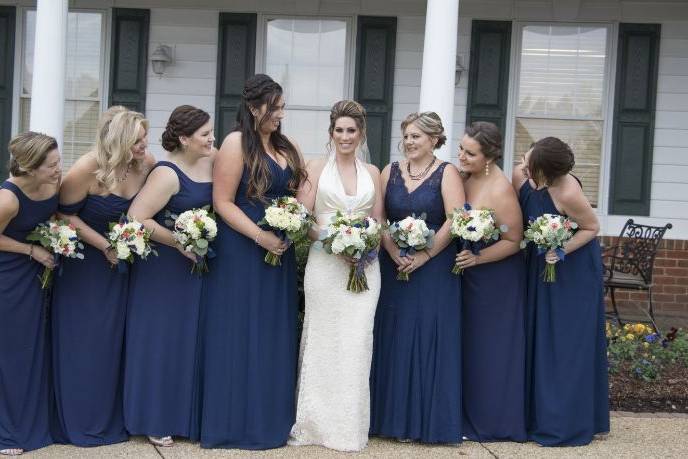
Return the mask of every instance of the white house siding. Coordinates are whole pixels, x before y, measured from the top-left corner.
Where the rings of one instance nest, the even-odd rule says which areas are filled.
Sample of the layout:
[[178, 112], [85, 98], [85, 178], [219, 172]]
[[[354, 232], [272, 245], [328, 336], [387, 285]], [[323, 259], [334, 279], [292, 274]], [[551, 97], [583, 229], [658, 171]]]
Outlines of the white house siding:
[[[399, 17], [395, 69], [393, 119], [390, 148], [391, 160], [398, 159], [399, 125], [404, 116], [418, 109], [422, 60], [425, 2], [420, 0], [82, 0], [72, 0], [70, 7], [87, 8], [133, 7], [151, 8], [150, 53], [161, 42], [175, 47], [175, 62], [161, 79], [148, 70], [147, 114], [153, 126], [150, 137], [152, 150], [158, 155], [162, 154], [158, 139], [173, 107], [183, 103], [195, 104], [214, 115], [217, 33], [219, 11], [321, 16], [384, 15]], [[637, 217], [640, 221], [661, 224], [671, 220], [674, 227], [666, 236], [672, 239], [688, 239], [688, 0], [460, 0], [460, 14], [457, 51], [464, 66], [468, 71], [471, 19], [524, 21], [599, 22], [603, 23], [642, 22], [662, 24], [655, 141], [650, 217]], [[465, 71], [456, 87], [453, 135], [449, 146], [453, 161], [456, 156], [456, 146], [465, 125], [466, 95], [468, 75]], [[628, 216], [613, 216], [601, 215], [602, 235], [616, 235]], [[0, 0], [0, 4], [28, 6], [36, 4], [30, 0]], [[608, 173], [604, 171], [601, 201], [608, 200]]]
[[[405, 1], [372, 1], [338, 0], [283, 2], [261, 0], [256, 2], [236, 1], [201, 1], [198, 6], [206, 9], [192, 9], [184, 8], [188, 3], [176, 1], [165, 3], [177, 8], [156, 8], [164, 2], [151, 1], [131, 2], [114, 2], [116, 6], [151, 8], [151, 18], [149, 56], [160, 43], [172, 46], [175, 51], [174, 62], [161, 78], [153, 73], [150, 64], [148, 69], [146, 114], [152, 124], [149, 139], [151, 151], [159, 158], [165, 153], [160, 144], [160, 138], [170, 112], [178, 105], [185, 103], [195, 105], [215, 115], [216, 67], [219, 12], [255, 12], [269, 14], [340, 16], [363, 15], [398, 15], [391, 153], [391, 158], [398, 159], [400, 155], [397, 146], [400, 139], [399, 124], [405, 115], [418, 109], [425, 18], [423, 14], [425, 7], [423, 2]], [[463, 130], [467, 76], [464, 75], [457, 90], [457, 101], [462, 100], [455, 113], [455, 130]], [[464, 54], [464, 63], [468, 58], [468, 43], [459, 44], [459, 52]], [[466, 39], [470, 38], [470, 20], [467, 24]]]
[[666, 236], [673, 239], [688, 239], [688, 21], [662, 23], [662, 38], [660, 46], [659, 72], [653, 162], [651, 205], [651, 216], [661, 225], [670, 220], [675, 227]]
[[[416, 15], [412, 16], [398, 16], [394, 82], [394, 98], [390, 160], [394, 162], [403, 156], [398, 147], [401, 140], [400, 123], [408, 114], [418, 110], [420, 98], [420, 89], [425, 23], [425, 15]], [[455, 92], [453, 124], [453, 139], [449, 139], [448, 146], [452, 161], [456, 163], [458, 140], [462, 135], [465, 126], [468, 74], [466, 70], [457, 82]], [[461, 18], [458, 25], [457, 54], [463, 66], [468, 68], [470, 49], [471, 19]]]
[[[628, 217], [634, 217], [637, 221], [661, 226], [671, 221], [673, 229], [665, 236], [669, 239], [688, 239], [688, 0], [655, 0], [651, 1], [619, 0], [582, 0], [578, 1], [550, 0], [460, 0], [459, 50], [463, 50], [461, 36], [466, 33], [465, 43], [469, 42], [471, 19], [509, 20], [516, 21], [590, 22], [613, 23], [623, 22], [658, 23], [662, 26], [660, 49], [658, 89], [656, 111], [650, 217], [644, 216], [622, 216], [600, 215], [601, 235], [616, 236]], [[601, 199], [608, 200], [609, 173], [604, 173]], [[461, 99], [457, 97], [456, 109], [461, 110]], [[466, 118], [457, 113], [454, 121]], [[463, 64], [468, 69], [468, 58]], [[463, 106], [465, 112], [465, 94]], [[461, 132], [455, 129], [455, 135]]]
[[160, 43], [170, 46], [174, 52], [174, 63], [168, 67], [162, 77], [153, 73], [150, 62], [148, 68], [146, 103], [146, 115], [150, 122], [149, 142], [151, 151], [160, 159], [165, 153], [160, 144], [161, 135], [165, 128], [169, 115], [176, 106], [183, 104], [194, 105], [214, 115], [215, 108], [216, 70], [218, 27], [218, 11], [179, 9], [163, 9], [153, 8], [150, 13], [149, 57]]

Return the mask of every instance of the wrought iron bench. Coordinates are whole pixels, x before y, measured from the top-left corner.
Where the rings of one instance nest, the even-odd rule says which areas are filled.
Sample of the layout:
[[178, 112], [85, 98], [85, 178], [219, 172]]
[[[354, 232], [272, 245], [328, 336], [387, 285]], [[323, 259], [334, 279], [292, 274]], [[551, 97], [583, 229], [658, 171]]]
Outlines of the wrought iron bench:
[[605, 293], [609, 293], [613, 310], [606, 313], [608, 317], [613, 316], [621, 326], [622, 322], [616, 303], [615, 290], [622, 289], [641, 291], [647, 291], [648, 309], [644, 311], [655, 330], [660, 333], [655, 321], [652, 301], [653, 271], [655, 259], [658, 247], [667, 230], [672, 228], [672, 224], [668, 223], [662, 227], [646, 225], [635, 223], [633, 219], [628, 219], [619, 236], [618, 245], [605, 249], [603, 256], [607, 261], [605, 265], [604, 283]]

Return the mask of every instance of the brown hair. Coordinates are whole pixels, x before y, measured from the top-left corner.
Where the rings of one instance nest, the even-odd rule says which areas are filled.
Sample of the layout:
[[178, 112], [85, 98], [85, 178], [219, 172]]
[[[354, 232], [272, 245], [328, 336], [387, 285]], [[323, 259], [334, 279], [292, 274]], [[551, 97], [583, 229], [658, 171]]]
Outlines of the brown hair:
[[[247, 186], [247, 194], [249, 198], [265, 201], [264, 197], [271, 184], [271, 174], [265, 150], [257, 129], [265, 122], [269, 120], [276, 108], [276, 104], [283, 92], [282, 87], [266, 74], [258, 74], [249, 78], [245, 83], [236, 119], [237, 124], [234, 130], [241, 132], [242, 136], [243, 159], [249, 173], [249, 178]], [[292, 171], [292, 177], [288, 184], [288, 189], [295, 193], [301, 183], [306, 177], [306, 171], [302, 160], [295, 147], [286, 136], [281, 133], [281, 124], [277, 130], [271, 133], [269, 141], [273, 148], [285, 155], [288, 166]], [[254, 116], [250, 109], [259, 110], [262, 105], [267, 105], [267, 112], [259, 120]]]
[[483, 121], [475, 121], [465, 128], [465, 133], [466, 135], [477, 142], [480, 146], [482, 154], [489, 160], [490, 159], [496, 161], [502, 157], [502, 136], [498, 128], [494, 123]]
[[528, 166], [533, 181], [539, 186], [545, 183], [551, 183], [557, 178], [567, 174], [572, 170], [575, 164], [574, 155], [569, 145], [555, 137], [546, 137], [537, 141], [533, 146], [529, 157]]
[[[416, 126], [424, 133], [432, 138], [438, 139], [433, 149], [438, 149], [446, 143], [447, 139], [441, 119], [436, 112], [427, 111], [425, 112], [415, 112], [408, 115], [401, 123], [401, 128], [402, 134], [410, 124], [414, 124]], [[405, 148], [402, 139], [400, 142], [402, 152]]]
[[355, 121], [356, 125], [361, 133], [361, 144], [365, 143], [367, 136], [367, 126], [366, 111], [364, 107], [356, 101], [350, 100], [341, 100], [332, 106], [330, 114], [330, 124], [328, 130], [330, 141], [328, 141], [328, 147], [331, 147], [331, 140], [333, 135], [336, 122], [340, 117], [347, 117], [351, 118]]
[[210, 115], [203, 110], [189, 105], [181, 105], [174, 109], [170, 116], [165, 129], [162, 135], [162, 147], [169, 152], [173, 152], [182, 148], [180, 138], [182, 136], [188, 137], [191, 136], [199, 129], [209, 121]]
[[41, 166], [50, 152], [58, 147], [56, 139], [50, 136], [32, 131], [28, 131], [17, 135], [11, 139], [8, 145], [8, 149], [11, 156], [9, 167], [10, 175], [17, 177], [27, 175], [29, 171], [34, 170]]

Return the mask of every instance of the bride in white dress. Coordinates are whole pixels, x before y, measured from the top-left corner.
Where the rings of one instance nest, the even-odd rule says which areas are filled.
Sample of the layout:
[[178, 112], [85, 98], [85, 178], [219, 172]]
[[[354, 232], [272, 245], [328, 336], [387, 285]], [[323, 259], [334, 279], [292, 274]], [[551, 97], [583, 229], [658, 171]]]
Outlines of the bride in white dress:
[[[305, 301], [305, 316], [300, 350], [296, 422], [292, 429], [289, 445], [319, 445], [342, 451], [359, 451], [367, 446], [370, 415], [369, 375], [372, 351], [374, 317], [380, 290], [380, 271], [377, 259], [365, 268], [369, 290], [361, 293], [348, 292], [346, 288], [350, 265], [347, 259], [326, 253], [317, 241], [310, 250], [304, 278]], [[316, 239], [319, 231], [329, 224], [336, 212], [370, 215], [379, 220], [382, 209], [379, 170], [373, 165], [367, 164], [356, 157], [357, 148], [365, 138], [366, 128], [365, 109], [355, 101], [339, 101], [331, 109], [329, 133], [335, 152], [322, 159], [311, 161], [307, 166], [308, 178], [297, 196], [315, 214], [317, 227], [311, 231], [311, 238]]]

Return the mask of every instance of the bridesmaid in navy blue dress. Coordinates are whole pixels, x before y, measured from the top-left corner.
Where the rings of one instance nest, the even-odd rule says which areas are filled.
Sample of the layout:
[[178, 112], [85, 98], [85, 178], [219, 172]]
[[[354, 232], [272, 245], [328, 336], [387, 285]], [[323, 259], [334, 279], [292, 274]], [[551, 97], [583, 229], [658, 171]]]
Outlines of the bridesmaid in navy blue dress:
[[47, 339], [47, 321], [44, 296], [39, 279], [43, 268], [54, 266], [53, 255], [41, 246], [25, 242], [28, 235], [38, 224], [46, 221], [57, 211], [57, 194], [60, 177], [60, 156], [55, 138], [29, 131], [13, 138], [8, 146], [11, 155], [10, 172], [13, 176], [0, 185], [0, 438], [0, 455], [16, 455], [48, 445], [52, 443], [49, 427], [49, 346]]
[[177, 243], [165, 222], [170, 220], [167, 212], [178, 215], [185, 211], [211, 205], [212, 195], [213, 130], [209, 114], [195, 107], [184, 105], [174, 110], [162, 135], [162, 147], [170, 152], [169, 160], [158, 162], [129, 209], [129, 215], [135, 217], [153, 232], [151, 237], [157, 244], [158, 256], [133, 264], [130, 279], [125, 343], [124, 413], [125, 425], [129, 434], [148, 435], [151, 442], [159, 446], [169, 446], [173, 444], [172, 436], [190, 437], [192, 432], [192, 417], [197, 411], [194, 405], [194, 392], [198, 325], [202, 283], [202, 278], [190, 271], [196, 258], [192, 252], [187, 252]]
[[53, 371], [57, 413], [54, 434], [56, 441], [81, 446], [97, 446], [124, 441], [128, 438], [122, 415], [122, 359], [127, 292], [129, 274], [114, 269], [117, 259], [105, 236], [110, 222], [116, 222], [128, 209], [133, 198], [143, 185], [146, 175], [156, 160], [147, 153], [147, 122], [141, 114], [117, 107], [107, 112], [99, 124], [95, 150], [84, 155], [72, 166], [65, 178], [60, 191], [60, 214], [77, 226], [85, 243], [84, 260], [65, 259], [62, 276], [55, 278], [52, 306]]
[[[406, 160], [390, 164], [382, 171], [382, 186], [387, 221], [398, 221], [408, 216], [425, 214], [428, 227], [436, 231], [434, 246], [410, 256], [400, 256], [399, 249], [386, 233], [383, 238], [384, 251], [380, 254], [382, 285], [375, 321], [373, 359], [371, 373], [371, 435], [433, 443], [458, 443], [462, 441], [461, 400], [461, 282], [451, 273], [456, 249], [450, 242], [448, 213], [464, 204], [464, 192], [457, 169], [451, 164], [437, 160], [432, 151], [446, 142], [441, 121], [435, 112], [412, 113], [402, 122], [403, 144]], [[406, 282], [396, 280], [399, 271], [410, 272], [410, 280]]]
[[[297, 312], [296, 269], [294, 250], [272, 233], [255, 225], [264, 215], [265, 205], [273, 198], [294, 193], [305, 176], [302, 159], [296, 147], [280, 132], [280, 122], [284, 115], [283, 89], [268, 76], [260, 74], [247, 79], [237, 117], [238, 129], [226, 137], [217, 155], [213, 175], [213, 201], [218, 220], [217, 256], [210, 261], [203, 293], [201, 328], [202, 411], [200, 440], [202, 447], [266, 449], [285, 445], [295, 418], [295, 391], [297, 348], [296, 324]], [[267, 249], [281, 256], [281, 266], [271, 266], [263, 261]]]
[[523, 234], [522, 217], [516, 193], [496, 162], [502, 155], [502, 138], [496, 125], [488, 122], [474, 122], [467, 128], [459, 146], [459, 159], [462, 172], [466, 178], [464, 184], [467, 202], [475, 209], [494, 209], [497, 226], [506, 225], [508, 229], [499, 240], [486, 246], [480, 243], [474, 249], [480, 249], [478, 253], [466, 249], [457, 254], [456, 261], [463, 270], [463, 303], [462, 330], [463, 422], [464, 436], [473, 441], [525, 441], [525, 266], [519, 246]]
[[[522, 166], [515, 169], [512, 184], [519, 189], [519, 197], [525, 223], [531, 217], [536, 218], [545, 213], [566, 215], [578, 224], [577, 233], [564, 245], [565, 259], [560, 260], [554, 250], [538, 256], [537, 248], [530, 244], [527, 250], [527, 425], [529, 438], [545, 446], [571, 446], [588, 444], [595, 434], [609, 432], [608, 390], [601, 252], [596, 238], [599, 228], [597, 217], [584, 195], [579, 181], [569, 173], [574, 166], [574, 156], [569, 146], [557, 138], [549, 137], [539, 140], [526, 154]], [[542, 276], [546, 263], [556, 263], [556, 283], [544, 283]]]

